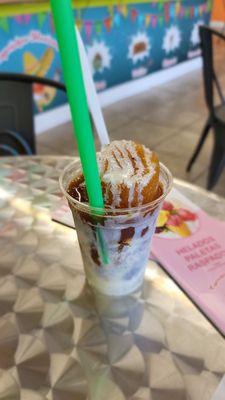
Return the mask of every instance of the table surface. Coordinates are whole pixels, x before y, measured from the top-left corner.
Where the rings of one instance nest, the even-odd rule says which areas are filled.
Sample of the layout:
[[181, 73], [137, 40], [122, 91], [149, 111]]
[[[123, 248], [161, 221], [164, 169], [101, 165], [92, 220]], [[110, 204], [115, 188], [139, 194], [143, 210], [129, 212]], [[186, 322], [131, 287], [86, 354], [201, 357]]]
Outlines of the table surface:
[[[59, 173], [68, 162], [69, 158], [55, 157], [21, 157], [0, 159], [0, 399], [9, 400], [104, 400], [120, 400], [124, 399], [141, 400], [210, 400], [225, 374], [225, 341], [164, 272], [152, 261], [148, 264], [144, 285], [140, 293], [120, 299], [111, 299], [95, 294], [86, 286], [75, 231], [51, 221], [50, 206], [57, 204], [60, 194], [58, 183]], [[225, 214], [225, 201], [203, 190], [180, 181], [175, 181], [175, 185], [187, 196], [212, 215], [223, 218]]]

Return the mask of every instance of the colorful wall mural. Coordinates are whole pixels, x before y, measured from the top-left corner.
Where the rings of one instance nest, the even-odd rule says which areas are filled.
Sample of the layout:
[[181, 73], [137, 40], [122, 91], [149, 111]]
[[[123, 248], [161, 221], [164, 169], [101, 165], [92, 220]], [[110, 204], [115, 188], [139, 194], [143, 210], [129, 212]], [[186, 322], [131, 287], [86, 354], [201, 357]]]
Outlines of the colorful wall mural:
[[[74, 11], [74, 17], [83, 38], [86, 48], [97, 90], [101, 91], [119, 84], [145, 76], [158, 70], [168, 68], [188, 59], [192, 59], [200, 54], [198, 28], [200, 24], [208, 23], [211, 9], [211, 1], [201, 0], [184, 0], [169, 2], [128, 4], [106, 7], [88, 7]], [[0, 17], [0, 71], [22, 72], [61, 81], [63, 80], [57, 44], [55, 37], [53, 24], [50, 12], [44, 12], [35, 14], [6, 17]], [[37, 111], [42, 111], [66, 102], [64, 95], [52, 89], [34, 85], [34, 95]]]

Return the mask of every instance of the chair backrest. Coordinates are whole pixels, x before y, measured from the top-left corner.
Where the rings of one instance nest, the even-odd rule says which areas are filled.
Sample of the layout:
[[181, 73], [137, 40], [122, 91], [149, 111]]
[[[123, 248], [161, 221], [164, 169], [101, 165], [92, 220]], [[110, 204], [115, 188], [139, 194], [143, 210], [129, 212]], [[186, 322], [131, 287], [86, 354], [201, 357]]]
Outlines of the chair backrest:
[[[10, 150], [18, 153], [19, 154], [27, 154], [26, 150], [17, 139], [15, 135], [20, 135], [27, 144], [31, 150], [31, 153], [35, 154], [36, 150], [35, 145], [34, 124], [33, 117], [32, 85], [28, 83], [7, 81], [0, 81], [0, 142], [1, 146], [0, 149], [1, 155], [9, 153], [10, 155]], [[10, 134], [11, 131], [15, 134]]]
[[219, 81], [219, 79], [215, 71], [214, 64], [214, 41], [215, 37], [219, 37], [221, 39], [225, 41], [225, 36], [221, 33], [215, 30], [214, 30], [207, 26], [200, 26], [200, 34], [202, 51], [203, 65], [203, 70], [204, 86], [206, 102], [210, 112], [212, 116], [214, 116], [215, 98], [215, 88], [219, 95], [221, 103], [225, 102]]
[[33, 97], [32, 88], [32, 84], [36, 83], [48, 86], [52, 86], [65, 92], [65, 86], [59, 82], [55, 82], [51, 80], [33, 76], [20, 74], [14, 74], [0, 73], [0, 155], [21, 154], [36, 154], [34, 123]]

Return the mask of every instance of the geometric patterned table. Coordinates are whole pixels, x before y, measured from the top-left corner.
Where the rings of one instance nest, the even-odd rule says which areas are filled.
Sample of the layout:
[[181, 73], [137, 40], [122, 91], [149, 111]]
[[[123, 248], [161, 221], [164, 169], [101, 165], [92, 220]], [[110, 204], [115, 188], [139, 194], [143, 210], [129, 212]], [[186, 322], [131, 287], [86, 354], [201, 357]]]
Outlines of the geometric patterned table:
[[[56, 203], [60, 195], [58, 180], [59, 174], [70, 158], [52, 157], [21, 157], [0, 159], [0, 400], [126, 400], [210, 400], [225, 376], [225, 341], [156, 263], [149, 262], [143, 287], [140, 293], [113, 301], [103, 296], [93, 294], [85, 282], [75, 231], [51, 221], [49, 208]], [[209, 213], [222, 218], [225, 213], [225, 201], [200, 189], [176, 180], [175, 185]]]

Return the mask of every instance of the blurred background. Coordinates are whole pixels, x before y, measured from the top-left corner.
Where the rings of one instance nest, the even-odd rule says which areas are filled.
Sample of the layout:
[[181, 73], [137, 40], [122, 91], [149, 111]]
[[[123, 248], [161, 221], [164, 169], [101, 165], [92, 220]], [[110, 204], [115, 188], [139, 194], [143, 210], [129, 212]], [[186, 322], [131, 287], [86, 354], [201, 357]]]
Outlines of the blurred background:
[[[158, 153], [160, 160], [167, 165], [175, 176], [203, 187], [225, 196], [225, 118], [223, 90], [225, 86], [225, 49], [224, 45], [225, 21], [225, 2], [221, 0], [129, 1], [117, 2], [102, 0], [91, 1], [85, 0], [77, 0], [74, 4], [74, 18], [83, 40], [111, 139], [131, 139], [145, 144]], [[0, 156], [35, 153], [41, 155], [77, 155], [77, 150], [73, 140], [72, 129], [54, 28], [48, 1], [22, 1], [0, 0]], [[194, 163], [189, 163], [198, 143], [203, 146]], [[200, 36], [199, 28], [206, 25], [212, 29], [203, 29]], [[97, 136], [95, 145], [99, 148]]]

